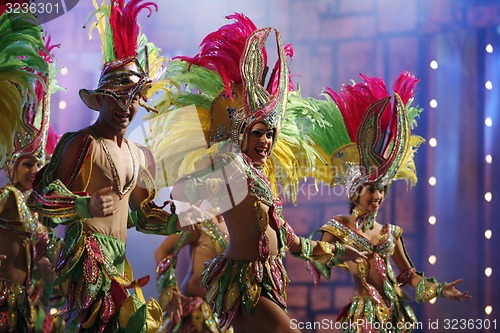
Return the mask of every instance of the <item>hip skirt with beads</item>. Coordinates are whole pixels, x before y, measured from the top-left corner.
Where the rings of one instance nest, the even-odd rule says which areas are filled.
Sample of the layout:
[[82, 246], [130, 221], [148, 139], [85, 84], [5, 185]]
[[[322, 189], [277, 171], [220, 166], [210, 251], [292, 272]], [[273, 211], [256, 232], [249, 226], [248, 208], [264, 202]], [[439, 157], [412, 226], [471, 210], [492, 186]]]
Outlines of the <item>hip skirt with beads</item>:
[[204, 271], [202, 275], [202, 285], [207, 288], [207, 294], [206, 298], [213, 311], [220, 318], [220, 327], [225, 327], [229, 326], [237, 313], [241, 306], [245, 314], [249, 315], [253, 313], [256, 305], [261, 296], [265, 297], [279, 305], [282, 309], [286, 311], [286, 293], [285, 288], [290, 283], [280, 255], [271, 256], [265, 261], [259, 259], [251, 260], [230, 260], [223, 256], [219, 256], [206, 263]]
[[342, 328], [344, 333], [410, 333], [415, 328], [417, 328], [417, 320], [413, 312], [407, 303], [403, 299], [399, 299], [390, 306], [387, 305], [384, 300], [380, 300], [380, 305], [376, 300], [369, 296], [356, 296], [352, 298], [351, 302], [342, 309], [337, 318], [337, 321], [342, 323]]
[[[55, 283], [63, 283], [66, 287], [67, 306], [62, 313], [66, 315], [68, 320], [73, 312], [76, 316], [69, 326], [68, 331], [74, 331], [99, 332], [103, 331], [124, 332], [126, 329], [145, 333], [156, 332], [161, 324], [161, 308], [155, 300], [145, 302], [140, 287], [149, 281], [149, 277], [134, 280], [130, 266], [125, 256], [125, 243], [114, 237], [98, 233], [84, 232], [82, 223], [73, 223], [68, 229], [56, 265], [56, 270], [59, 275]], [[136, 293], [131, 296], [127, 289], [135, 288]]]

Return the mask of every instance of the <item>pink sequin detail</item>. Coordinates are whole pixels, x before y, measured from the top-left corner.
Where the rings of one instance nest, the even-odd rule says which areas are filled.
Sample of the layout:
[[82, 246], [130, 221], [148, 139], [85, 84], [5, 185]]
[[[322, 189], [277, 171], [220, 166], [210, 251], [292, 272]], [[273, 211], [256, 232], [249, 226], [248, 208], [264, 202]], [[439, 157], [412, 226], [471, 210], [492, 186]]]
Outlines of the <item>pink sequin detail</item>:
[[283, 290], [283, 279], [281, 273], [281, 271], [277, 265], [275, 259], [273, 258], [269, 259], [270, 263], [272, 277], [274, 281], [279, 292], [282, 292]]
[[96, 262], [89, 256], [87, 256], [84, 261], [83, 269], [85, 270], [85, 274], [84, 275], [89, 283], [94, 284], [97, 282], [99, 271]]
[[98, 262], [102, 264], [104, 264], [104, 255], [99, 243], [92, 236], [88, 236], [86, 239], [86, 249], [89, 255], [90, 255]]
[[378, 253], [375, 252], [374, 255], [377, 270], [380, 274], [382, 279], [385, 280], [387, 279], [387, 272], [386, 268], [385, 263]]
[[103, 306], [102, 311], [100, 316], [102, 321], [106, 323], [113, 317], [116, 311], [116, 307], [114, 303], [111, 295], [107, 292], [106, 292], [103, 299]]
[[270, 250], [269, 247], [269, 240], [265, 232], [261, 232], [259, 236], [258, 245], [259, 256], [262, 261], [264, 261], [268, 259]]

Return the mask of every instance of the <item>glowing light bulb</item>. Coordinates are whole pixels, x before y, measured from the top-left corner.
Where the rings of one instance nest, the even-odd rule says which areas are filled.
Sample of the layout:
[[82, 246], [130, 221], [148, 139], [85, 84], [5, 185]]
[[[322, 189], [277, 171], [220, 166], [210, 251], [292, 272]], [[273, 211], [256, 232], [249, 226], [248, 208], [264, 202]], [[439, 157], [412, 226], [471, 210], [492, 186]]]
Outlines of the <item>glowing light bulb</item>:
[[485, 124], [487, 127], [491, 127], [492, 125], [492, 119], [489, 117], [488, 116], [485, 120]]
[[434, 225], [436, 224], [437, 220], [435, 216], [430, 216], [428, 219], [429, 224]]
[[432, 147], [436, 147], [437, 145], [437, 139], [435, 138], [430, 138], [429, 141], [429, 145]]
[[487, 53], [493, 53], [493, 46], [490, 44], [488, 44], [485, 49]]
[[484, 196], [484, 198], [487, 202], [491, 202], [492, 198], [492, 193], [490, 192], [486, 192]]
[[437, 259], [438, 258], [434, 255], [430, 255], [432, 256], [429, 256], [428, 260], [431, 265], [434, 265], [436, 263]]
[[491, 80], [490, 82], [489, 80], [485, 82], [485, 88], [488, 90], [492, 90], [493, 86]]
[[492, 269], [491, 267], [487, 267], [484, 272], [486, 273], [484, 274], [488, 277], [490, 277], [492, 274]]
[[488, 164], [491, 164], [492, 162], [492, 155], [489, 154], [485, 156], [485, 159]]
[[432, 60], [429, 65], [431, 69], [436, 70], [438, 67], [438, 62], [436, 60]]
[[434, 177], [430, 177], [428, 181], [428, 182], [431, 186], [435, 186], [437, 182], [437, 179]]
[[487, 229], [484, 234], [485, 238], [487, 239], [491, 239], [492, 235], [492, 231], [489, 229]]
[[489, 305], [485, 307], [485, 312], [488, 316], [489, 315], [491, 314], [493, 309], [491, 305]]
[[429, 104], [431, 108], [435, 108], [439, 105], [438, 104], [436, 99], [432, 99], [429, 103]]
[[62, 100], [59, 102], [59, 109], [63, 110], [66, 109], [67, 105], [66, 101]]

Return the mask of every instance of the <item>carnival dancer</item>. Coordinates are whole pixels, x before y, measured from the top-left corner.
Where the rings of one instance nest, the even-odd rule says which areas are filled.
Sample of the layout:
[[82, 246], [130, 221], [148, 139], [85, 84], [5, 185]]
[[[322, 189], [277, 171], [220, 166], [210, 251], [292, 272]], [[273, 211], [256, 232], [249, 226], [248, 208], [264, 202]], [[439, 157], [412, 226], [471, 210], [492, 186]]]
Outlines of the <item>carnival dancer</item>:
[[[201, 284], [201, 276], [205, 263], [224, 253], [228, 245], [228, 237], [227, 228], [221, 214], [216, 217], [202, 221], [195, 230], [169, 236], [162, 242], [155, 252], [158, 291], [160, 296], [159, 301], [164, 313], [164, 323], [159, 332], [227, 332], [232, 330], [220, 330], [217, 318], [210, 309], [210, 305], [205, 301], [206, 291]], [[179, 251], [185, 246], [189, 247], [189, 269], [179, 289], [177, 280], [176, 267]]]
[[[125, 135], [140, 106], [148, 107], [144, 102], [147, 90], [151, 87], [147, 41], [144, 36], [139, 38], [139, 27], [136, 20], [138, 14], [143, 8], [150, 12], [158, 6], [152, 2], [117, 0], [108, 5], [103, 4], [96, 9], [97, 22], [91, 26], [97, 28], [102, 40], [104, 63], [97, 88], [93, 90], [80, 89], [80, 96], [90, 109], [98, 111], [99, 115], [94, 124], [76, 132], [63, 135], [36, 188], [36, 202], [39, 210], [47, 219], [49, 225], [63, 224], [67, 226], [63, 244], [56, 265], [58, 276], [56, 283], [62, 283], [66, 288], [67, 303], [64, 312], [67, 320], [72, 319], [68, 331], [93, 332], [101, 331], [123, 332], [156, 332], [161, 324], [161, 308], [154, 299], [145, 301], [140, 287], [149, 281], [149, 276], [134, 280], [131, 268], [125, 256], [127, 228], [134, 227], [143, 233], [171, 234], [180, 228], [175, 208], [170, 206], [172, 212], [167, 212], [153, 202], [156, 194], [153, 178], [149, 170], [154, 171], [154, 160], [149, 150], [128, 140]], [[195, 219], [196, 207], [186, 217], [187, 223]], [[136, 289], [132, 296], [127, 289]]]
[[51, 291], [46, 286], [54, 281], [55, 274], [49, 259], [56, 244], [48, 231], [38, 220], [38, 215], [30, 209], [30, 198], [35, 174], [45, 164], [46, 146], [48, 135], [50, 111], [50, 92], [49, 87], [54, 86], [49, 70], [52, 59], [48, 52], [53, 47], [44, 43], [42, 29], [34, 16], [28, 13], [4, 13], [0, 17], [0, 31], [2, 62], [0, 66], [0, 108], [2, 112], [2, 138], [0, 142], [2, 154], [1, 163], [10, 182], [0, 191], [0, 253], [2, 257], [0, 268], [0, 332], [49, 332], [53, 327], [53, 318], [44, 308], [44, 294]]
[[[225, 253], [208, 262], [202, 276], [202, 283], [207, 289], [207, 298], [223, 329], [232, 325], [235, 332], [292, 332], [286, 308], [286, 287], [289, 281], [282, 259], [287, 249], [307, 261], [312, 257], [327, 264], [338, 250], [334, 245], [298, 237], [284, 220], [281, 213], [282, 203], [273, 189], [273, 184], [287, 184], [293, 191], [299, 180], [297, 168], [314, 165], [311, 160], [316, 156], [307, 135], [300, 132], [301, 123], [316, 119], [303, 117], [309, 112], [320, 118], [315, 108], [300, 99], [299, 93], [288, 94], [291, 87], [285, 50], [281, 44], [280, 35], [276, 29], [278, 60], [265, 88], [266, 61], [265, 43], [273, 28], [258, 29], [244, 14], [227, 16], [235, 21], [208, 35], [201, 44], [199, 54], [192, 58], [182, 57], [170, 63], [166, 74], [173, 85], [183, 88], [178, 96], [173, 95], [173, 104], [180, 108], [195, 104], [194, 115], [202, 131], [200, 146], [189, 151], [184, 150], [173, 156], [174, 146], [185, 147], [182, 138], [194, 138], [180, 129], [175, 136], [175, 126], [166, 126], [165, 139], [161, 144], [170, 157], [165, 159], [165, 180], [179, 178], [172, 191], [172, 198], [193, 203], [204, 199], [223, 216], [228, 229], [230, 241]], [[342, 260], [353, 260], [363, 254], [348, 247]], [[304, 108], [297, 107], [289, 112], [291, 121], [286, 119], [287, 103], [292, 98], [296, 104], [303, 103]], [[170, 111], [166, 120], [159, 120], [159, 124], [166, 124], [179, 113], [187, 112], [187, 108]], [[285, 128], [288, 124], [296, 129]], [[262, 173], [268, 172], [269, 178]]]
[[[368, 258], [355, 262], [336, 259], [326, 265], [316, 263], [315, 268], [328, 279], [332, 268], [336, 266], [348, 270], [354, 277], [354, 297], [343, 309], [336, 320], [349, 324], [343, 332], [410, 332], [418, 320], [407, 303], [408, 298], [401, 289], [405, 284], [415, 288], [415, 298], [417, 302], [429, 301], [437, 296], [449, 298], [460, 302], [472, 297], [466, 292], [461, 292], [454, 287], [463, 280], [440, 283], [434, 278], [426, 276], [421, 272], [417, 272], [407, 253], [402, 236], [402, 228], [392, 224], [383, 224], [377, 221], [377, 214], [387, 194], [393, 180], [404, 179], [414, 185], [417, 179], [413, 155], [424, 139], [411, 133], [411, 127], [416, 125], [416, 118], [422, 110], [411, 106], [417, 79], [408, 72], [402, 72], [393, 85], [394, 94], [392, 106], [384, 81], [380, 79], [361, 75], [363, 82], [345, 86], [338, 93], [327, 87], [328, 104], [335, 104], [339, 107], [329, 106], [330, 111], [338, 114], [329, 118], [335, 120], [336, 133], [331, 133], [337, 146], [331, 145], [332, 140], [316, 140], [331, 157], [332, 178], [331, 185], [344, 185], [349, 202], [351, 216], [335, 216], [319, 229], [322, 241], [350, 246], [368, 253]], [[400, 272], [397, 276], [391, 264], [391, 258]], [[315, 277], [319, 283], [319, 274]]]

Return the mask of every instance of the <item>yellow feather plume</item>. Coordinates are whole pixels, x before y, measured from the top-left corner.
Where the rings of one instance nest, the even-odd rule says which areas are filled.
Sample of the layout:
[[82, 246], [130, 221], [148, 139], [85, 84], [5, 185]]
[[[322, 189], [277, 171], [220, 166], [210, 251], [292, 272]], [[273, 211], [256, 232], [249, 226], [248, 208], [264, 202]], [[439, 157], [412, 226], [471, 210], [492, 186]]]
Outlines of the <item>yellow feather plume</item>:
[[416, 135], [411, 135], [410, 138], [408, 148], [405, 150], [403, 159], [399, 168], [394, 178], [395, 180], [404, 179], [410, 186], [414, 186], [418, 181], [414, 159], [414, 155], [416, 151], [421, 144], [425, 142], [425, 140], [423, 137]]
[[95, 10], [94, 14], [96, 15], [96, 21], [92, 23], [89, 29], [89, 41], [94, 38], [92, 37], [94, 29], [96, 29], [101, 37], [101, 48], [104, 55], [104, 48], [105, 50], [104, 43], [105, 45], [106, 27], [106, 20], [104, 17], [103, 11], [107, 10], [109, 12], [110, 6], [105, 4], [106, 0], [103, 0], [100, 6], [98, 5], [96, 0], [92, 0]]
[[17, 88], [13, 84], [8, 81], [2, 81], [0, 84], [0, 108], [2, 115], [2, 120], [0, 123], [0, 166], [3, 166], [12, 152], [13, 148], [12, 144], [15, 132], [19, 128], [20, 124], [22, 108], [22, 98]]
[[[181, 177], [186, 174], [194, 171], [194, 164], [197, 160], [207, 156], [210, 151], [207, 151], [208, 144], [207, 140], [209, 129], [206, 125], [210, 123], [210, 115], [208, 110], [198, 109], [193, 106], [190, 106], [166, 112], [150, 117], [149, 121], [150, 129], [150, 133], [157, 133], [148, 145], [156, 159], [157, 169], [157, 187], [160, 188], [167, 186], [171, 186]], [[159, 133], [161, 133], [161, 137], [157, 137]]]

